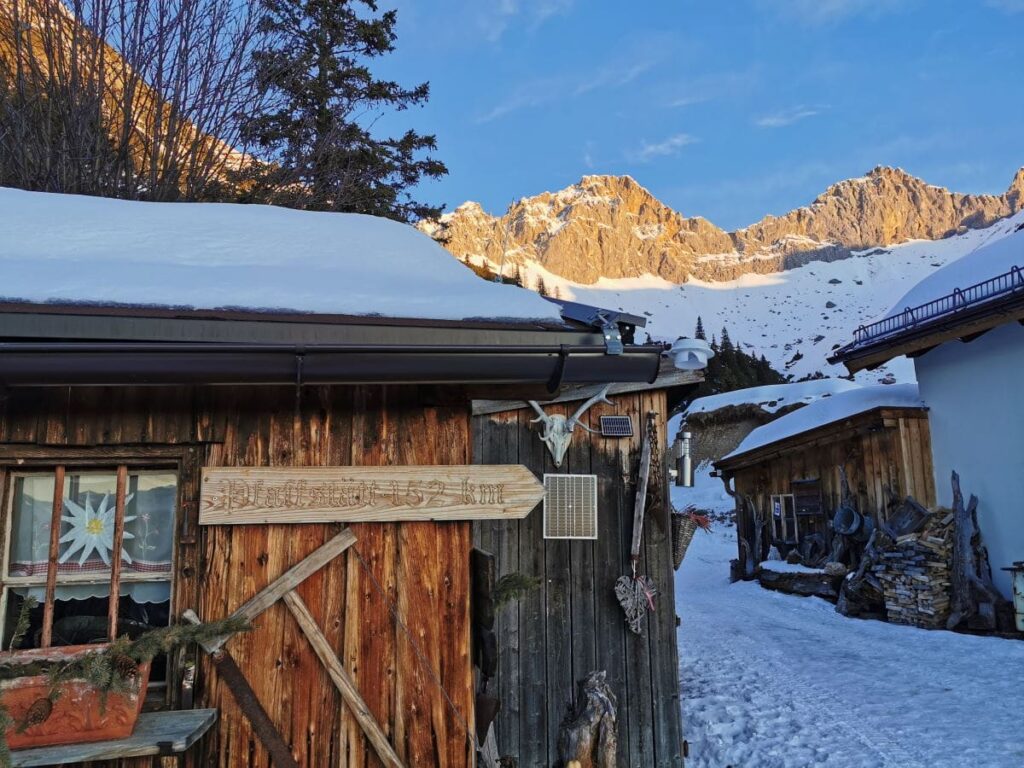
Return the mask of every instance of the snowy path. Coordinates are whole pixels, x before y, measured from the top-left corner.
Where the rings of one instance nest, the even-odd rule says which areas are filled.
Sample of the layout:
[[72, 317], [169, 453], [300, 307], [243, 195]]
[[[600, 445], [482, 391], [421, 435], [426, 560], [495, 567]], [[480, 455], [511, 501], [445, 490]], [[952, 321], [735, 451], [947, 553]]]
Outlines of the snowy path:
[[736, 554], [734, 530], [719, 523], [711, 536], [698, 531], [677, 577], [677, 611], [682, 621], [679, 637], [684, 728], [692, 749], [687, 768], [803, 768], [811, 765], [844, 768], [931, 768], [958, 767], [1013, 768], [1024, 765], [1024, 642], [976, 637], [843, 618], [826, 601], [784, 595], [763, 590], [755, 583], [728, 584], [728, 560]]

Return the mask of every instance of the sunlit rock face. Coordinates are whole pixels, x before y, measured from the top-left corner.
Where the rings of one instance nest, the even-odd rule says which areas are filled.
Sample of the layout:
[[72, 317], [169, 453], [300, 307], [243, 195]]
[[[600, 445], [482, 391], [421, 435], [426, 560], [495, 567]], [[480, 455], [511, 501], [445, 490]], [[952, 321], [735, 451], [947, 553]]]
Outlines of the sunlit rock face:
[[847, 258], [854, 252], [916, 239], [938, 239], [969, 229], [983, 227], [1024, 207], [1024, 168], [1018, 171], [1007, 192], [1001, 195], [972, 195], [956, 193], [929, 184], [899, 169], [879, 166], [863, 177], [836, 182], [810, 204], [779, 217], [769, 216], [748, 227], [729, 233], [701, 217], [688, 217], [668, 207], [629, 176], [584, 176], [580, 182], [557, 192], [547, 192], [515, 202], [504, 216], [492, 216], [470, 201], [435, 221], [420, 222], [419, 228], [442, 241], [456, 257], [487, 260], [493, 264], [535, 262], [548, 271], [579, 283], [593, 283], [602, 277], [619, 278], [651, 274], [679, 284], [689, 279], [728, 280], [747, 273], [770, 273], [812, 262]]

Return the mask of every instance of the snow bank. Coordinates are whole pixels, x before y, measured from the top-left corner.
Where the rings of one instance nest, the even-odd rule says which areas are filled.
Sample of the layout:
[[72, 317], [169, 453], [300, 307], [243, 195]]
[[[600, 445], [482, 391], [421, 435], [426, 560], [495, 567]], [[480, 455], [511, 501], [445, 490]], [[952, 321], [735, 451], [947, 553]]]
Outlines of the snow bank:
[[824, 573], [823, 569], [814, 568], [808, 567], [798, 563], [791, 563], [781, 560], [766, 560], [761, 562], [759, 567], [762, 569], [780, 573], [820, 574]]
[[774, 413], [780, 409], [800, 403], [807, 404], [846, 391], [859, 388], [859, 384], [835, 377], [802, 382], [755, 387], [704, 397], [693, 401], [685, 413], [690, 414], [712, 412], [728, 406], [736, 406], [746, 404], [756, 405], [768, 413]]
[[957, 289], [963, 289], [1010, 271], [1015, 266], [1024, 269], [1024, 212], [1020, 212], [992, 229], [992, 239], [985, 241], [957, 260], [939, 269], [918, 283], [889, 309], [886, 318], [901, 314], [907, 307], [913, 308], [951, 294]]
[[82, 196], [36, 193], [0, 188], [0, 299], [10, 301], [171, 306], [200, 309], [224, 308], [456, 320], [474, 318], [558, 320], [558, 308], [531, 291], [482, 281], [429, 237], [410, 226], [377, 217], [353, 214], [307, 212], [257, 205], [131, 202]]
[[925, 407], [919, 395], [917, 384], [897, 384], [893, 385], [875, 385], [856, 388], [817, 401], [755, 429], [744, 439], [736, 449], [724, 458], [731, 458], [875, 408], [884, 407]]

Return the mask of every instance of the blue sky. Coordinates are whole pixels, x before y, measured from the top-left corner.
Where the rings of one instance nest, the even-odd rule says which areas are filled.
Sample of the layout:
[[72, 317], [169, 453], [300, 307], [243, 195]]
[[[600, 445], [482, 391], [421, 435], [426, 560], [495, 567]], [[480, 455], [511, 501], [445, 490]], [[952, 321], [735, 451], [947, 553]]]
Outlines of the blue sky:
[[376, 73], [408, 83], [430, 80], [433, 94], [429, 106], [380, 119], [380, 129], [412, 128], [438, 134], [439, 157], [449, 165], [448, 178], [422, 186], [419, 197], [453, 206], [471, 198], [493, 212], [502, 212], [513, 199], [567, 186], [588, 173], [630, 174], [662, 200], [688, 215], [703, 215], [722, 227], [735, 228], [809, 202], [831, 182], [862, 174], [877, 164], [898, 165], [932, 183], [967, 192], [1003, 192], [1024, 158], [1024, 0], [652, 0], [634, 3], [576, 0], [383, 0], [380, 7], [399, 9], [398, 50], [376, 64]]

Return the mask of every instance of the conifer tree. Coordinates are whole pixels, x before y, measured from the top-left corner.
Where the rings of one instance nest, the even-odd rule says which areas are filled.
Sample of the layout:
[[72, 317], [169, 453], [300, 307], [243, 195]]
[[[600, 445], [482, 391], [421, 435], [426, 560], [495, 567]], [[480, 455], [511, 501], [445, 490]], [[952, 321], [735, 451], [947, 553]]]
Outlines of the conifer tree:
[[733, 348], [733, 346], [726, 327], [723, 326], [721, 334], [721, 339], [720, 346], [723, 351], [731, 351]]
[[706, 333], [703, 325], [701, 316], [698, 316], [694, 336], [697, 339], [706, 340]]
[[428, 82], [409, 87], [373, 77], [368, 62], [395, 50], [397, 12], [392, 9], [379, 14], [376, 0], [260, 0], [263, 11], [262, 26], [268, 41], [253, 57], [254, 71], [261, 93], [270, 104], [247, 119], [243, 135], [258, 148], [265, 162], [255, 166], [249, 199], [307, 209], [365, 213], [406, 221], [440, 215], [441, 207], [414, 200], [409, 192], [422, 178], [437, 178], [448, 173], [445, 165], [431, 155], [436, 149], [435, 137], [408, 130], [398, 136], [379, 137], [366, 126], [387, 110], [400, 111], [425, 104], [429, 96]]
[[536, 288], [537, 292], [542, 296], [548, 296], [547, 288], [542, 276], [538, 276]]

